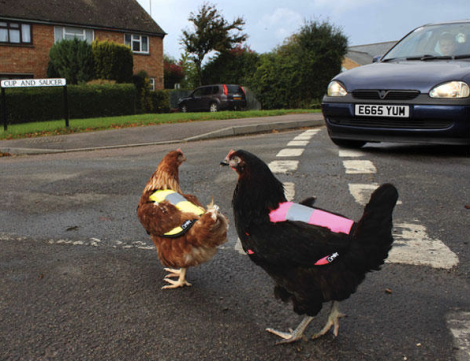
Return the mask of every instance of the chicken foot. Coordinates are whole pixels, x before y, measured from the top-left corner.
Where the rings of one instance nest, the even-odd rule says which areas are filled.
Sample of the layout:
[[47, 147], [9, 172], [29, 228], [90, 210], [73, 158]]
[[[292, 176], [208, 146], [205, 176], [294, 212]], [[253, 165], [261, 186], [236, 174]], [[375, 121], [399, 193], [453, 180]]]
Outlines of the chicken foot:
[[[185, 280], [185, 276], [187, 271], [187, 268], [175, 269], [165, 268], [164, 270], [168, 272], [169, 272], [169, 274], [165, 276], [164, 280], [172, 285], [163, 286], [162, 289], [172, 289], [180, 287], [189, 286], [191, 286], [191, 284]], [[176, 281], [169, 279], [173, 277], [178, 277], [178, 281], [177, 279]]]
[[335, 337], [337, 337], [339, 329], [339, 318], [345, 317], [346, 315], [340, 312], [339, 313], [338, 304], [340, 304], [336, 301], [333, 301], [331, 307], [330, 313], [328, 317], [327, 322], [321, 331], [315, 334], [312, 338], [312, 339], [316, 339], [324, 335], [333, 327], [333, 333]]
[[290, 329], [290, 332], [283, 332], [268, 328], [265, 330], [276, 335], [282, 338], [284, 339], [276, 343], [276, 345], [295, 342], [301, 339], [305, 330], [313, 319], [314, 318], [310, 316], [306, 316], [301, 322], [295, 330]]

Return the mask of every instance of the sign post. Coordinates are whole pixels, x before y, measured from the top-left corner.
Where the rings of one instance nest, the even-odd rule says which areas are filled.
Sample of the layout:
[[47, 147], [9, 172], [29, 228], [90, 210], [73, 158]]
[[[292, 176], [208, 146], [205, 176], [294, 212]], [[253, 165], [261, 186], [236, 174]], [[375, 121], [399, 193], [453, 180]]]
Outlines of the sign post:
[[8, 88], [40, 87], [56, 87], [60, 86], [64, 87], [64, 116], [66, 123], [66, 127], [69, 128], [69, 120], [68, 101], [66, 79], [64, 78], [52, 78], [48, 79], [12, 79], [2, 80], [0, 83], [1, 89], [1, 93], [3, 109], [3, 116], [4, 130], [7, 131], [7, 117], [6, 100], [5, 89]]

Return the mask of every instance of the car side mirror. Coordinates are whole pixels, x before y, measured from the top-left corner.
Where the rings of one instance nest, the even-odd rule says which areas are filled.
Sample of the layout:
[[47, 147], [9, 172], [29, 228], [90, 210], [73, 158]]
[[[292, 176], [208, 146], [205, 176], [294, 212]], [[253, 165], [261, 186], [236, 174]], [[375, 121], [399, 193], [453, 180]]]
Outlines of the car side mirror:
[[380, 62], [380, 58], [381, 59], [383, 55], [377, 55], [373, 57], [372, 63], [376, 63]]

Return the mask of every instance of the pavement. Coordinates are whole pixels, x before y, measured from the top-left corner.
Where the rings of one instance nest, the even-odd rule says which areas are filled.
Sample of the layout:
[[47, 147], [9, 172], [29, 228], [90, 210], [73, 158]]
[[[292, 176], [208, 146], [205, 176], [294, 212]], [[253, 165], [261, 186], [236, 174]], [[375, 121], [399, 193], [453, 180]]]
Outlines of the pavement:
[[137, 127], [84, 133], [6, 140], [0, 140], [0, 152], [15, 155], [27, 155], [72, 152], [131, 147], [187, 142], [227, 137], [270, 132], [320, 126], [324, 124], [322, 113], [306, 113], [304, 114], [296, 114], [255, 118], [202, 121]]

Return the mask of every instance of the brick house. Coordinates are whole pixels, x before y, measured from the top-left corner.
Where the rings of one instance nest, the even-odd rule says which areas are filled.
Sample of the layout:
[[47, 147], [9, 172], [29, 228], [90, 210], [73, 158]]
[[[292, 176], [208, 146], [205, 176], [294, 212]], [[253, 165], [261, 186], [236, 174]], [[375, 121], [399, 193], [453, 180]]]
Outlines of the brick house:
[[134, 73], [144, 70], [149, 76], [154, 89], [163, 89], [163, 39], [166, 34], [136, 0], [0, 0], [0, 79], [25, 78], [46, 78], [49, 58], [49, 51], [53, 44], [63, 39], [79, 38], [90, 43], [95, 39], [112, 41], [121, 44], [129, 45], [134, 52]]

